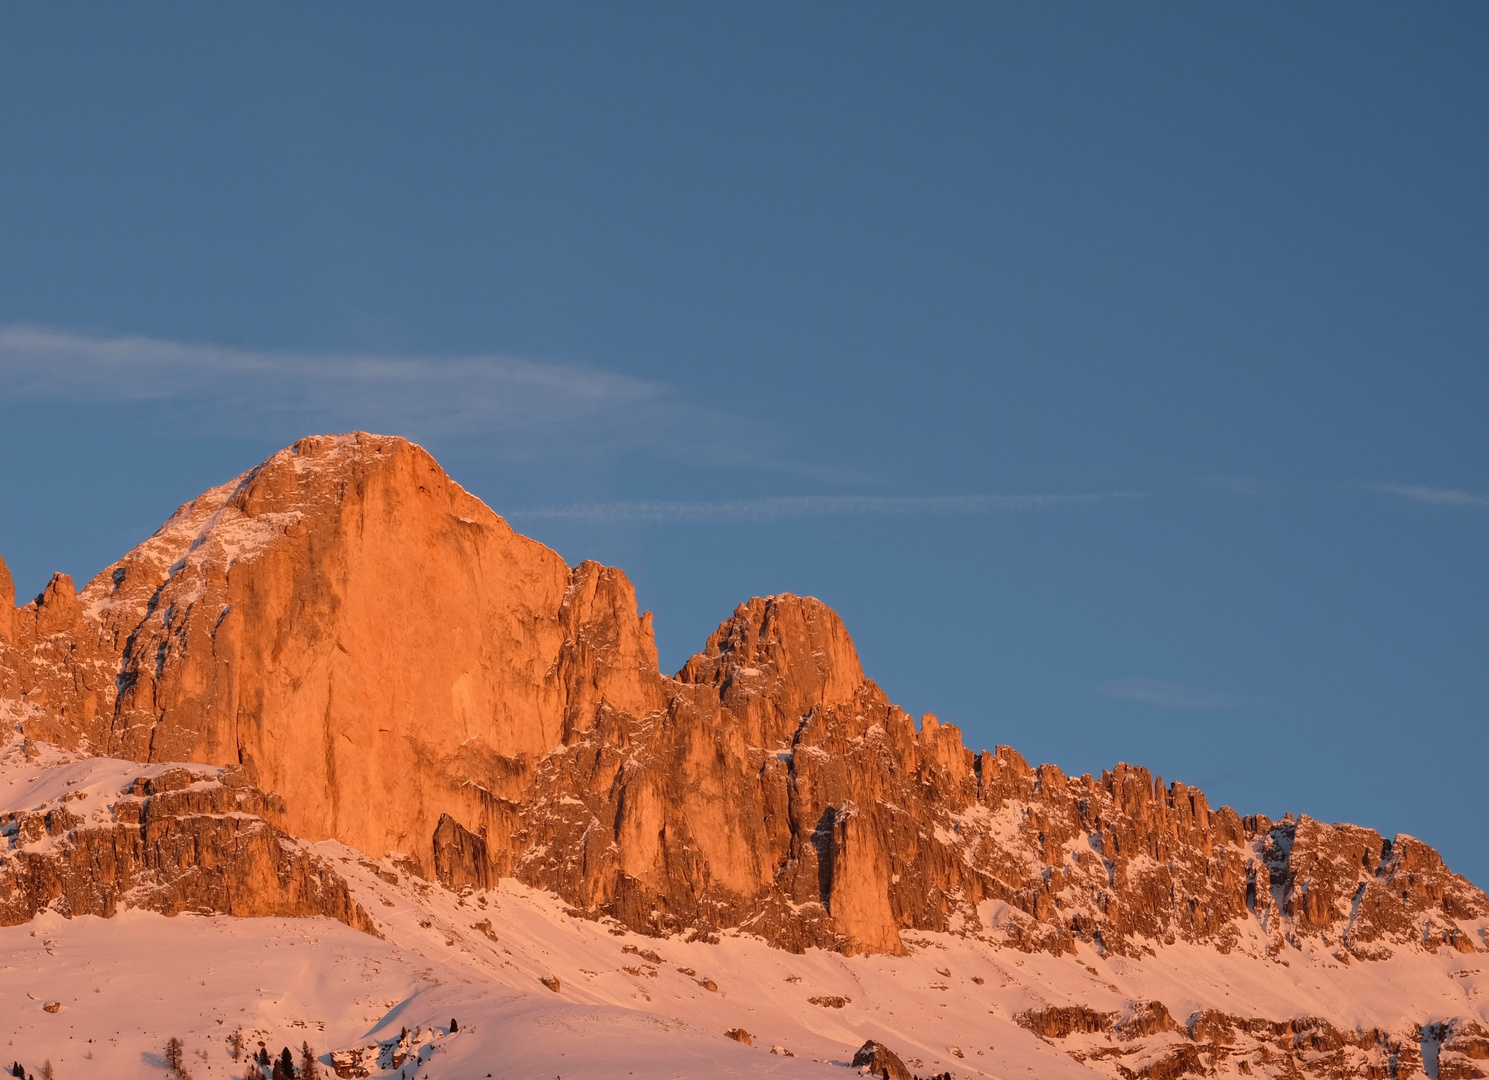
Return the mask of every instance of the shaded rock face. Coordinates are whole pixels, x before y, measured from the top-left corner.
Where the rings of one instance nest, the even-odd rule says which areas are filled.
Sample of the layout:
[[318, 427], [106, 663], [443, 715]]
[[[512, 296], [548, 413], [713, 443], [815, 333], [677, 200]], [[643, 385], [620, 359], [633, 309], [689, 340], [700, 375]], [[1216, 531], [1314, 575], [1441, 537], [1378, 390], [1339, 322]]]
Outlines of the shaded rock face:
[[623, 573], [591, 562], [572, 568], [458, 487], [423, 450], [402, 440], [359, 434], [305, 439], [181, 508], [158, 533], [77, 592], [63, 574], [11, 617], [11, 636], [0, 640], [0, 714], [34, 737], [98, 755], [231, 766], [284, 804], [276, 826], [310, 840], [336, 838], [374, 856], [399, 851], [417, 871], [458, 890], [513, 876], [642, 932], [707, 935], [736, 926], [786, 948], [899, 953], [903, 929], [992, 933], [1025, 950], [1141, 952], [1145, 941], [1202, 941], [1224, 951], [1260, 934], [1275, 953], [1307, 936], [1366, 960], [1399, 948], [1484, 948], [1460, 923], [1489, 915], [1489, 901], [1418, 841], [1345, 826], [1211, 810], [1202, 793], [1125, 765], [1092, 778], [1029, 765], [1010, 749], [971, 754], [956, 728], [925, 715], [918, 725], [865, 676], [841, 619], [815, 599], [783, 595], [743, 603], [674, 678], [660, 674], [650, 625]]
[[244, 916], [329, 916], [365, 932], [376, 933], [372, 920], [351, 897], [344, 881], [329, 865], [283, 835], [264, 819], [280, 809], [275, 799], [244, 783], [241, 769], [194, 771], [179, 767], [156, 776], [137, 778], [112, 801], [75, 799], [72, 794], [31, 809], [0, 814], [0, 925], [21, 924], [48, 907], [68, 917], [80, 915], [112, 916], [123, 905], [172, 915], [186, 911]]
[[494, 882], [490, 874], [490, 861], [484, 839], [466, 830], [454, 818], [443, 814], [433, 837], [433, 849], [435, 876], [442, 886], [457, 891], [467, 888], [488, 890]]

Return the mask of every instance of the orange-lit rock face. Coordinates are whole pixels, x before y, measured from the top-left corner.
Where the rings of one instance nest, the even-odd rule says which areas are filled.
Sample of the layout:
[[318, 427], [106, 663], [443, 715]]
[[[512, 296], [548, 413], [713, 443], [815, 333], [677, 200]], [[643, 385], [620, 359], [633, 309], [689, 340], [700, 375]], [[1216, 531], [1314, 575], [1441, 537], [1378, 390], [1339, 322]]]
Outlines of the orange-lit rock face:
[[11, 643], [14, 638], [14, 613], [15, 587], [9, 570], [3, 559], [0, 559], [0, 642]]
[[274, 826], [307, 839], [338, 838], [375, 856], [404, 851], [421, 871], [457, 888], [513, 875], [643, 931], [746, 929], [783, 946], [898, 953], [903, 929], [980, 928], [978, 904], [1008, 939], [1028, 949], [1137, 951], [1140, 937], [1234, 946], [1243, 928], [1281, 950], [1292, 935], [1318, 935], [1367, 957], [1394, 946], [1483, 948], [1465, 922], [1489, 915], [1485, 895], [1448, 871], [1430, 848], [1406, 838], [1391, 844], [1369, 830], [1213, 812], [1201, 793], [1123, 765], [1095, 779], [1030, 767], [1012, 750], [972, 755], [955, 728], [927, 714], [919, 727], [865, 677], [842, 620], [814, 599], [780, 595], [743, 603], [673, 679], [660, 674], [650, 623], [622, 572], [590, 562], [570, 569], [556, 553], [522, 536], [448, 477], [425, 451], [400, 439], [362, 434], [304, 439], [243, 476], [184, 505], [160, 531], [78, 592], [59, 574], [38, 600], [12, 612], [7, 573], [0, 578], [0, 716], [21, 721], [30, 737], [127, 759], [240, 765], [277, 808]]
[[[287, 828], [311, 839], [338, 837], [369, 851], [426, 849], [447, 798], [490, 758], [539, 758], [561, 740], [563, 698], [557, 664], [564, 631], [559, 618], [569, 571], [554, 552], [514, 534], [499, 517], [448, 479], [425, 452], [400, 440], [356, 437], [305, 439], [253, 471], [183, 507], [159, 533], [90, 583], [80, 598], [91, 633], [109, 654], [109, 673], [82, 680], [110, 699], [54, 734], [86, 741], [96, 752], [136, 759], [242, 763], [287, 799]], [[37, 642], [73, 613], [49, 589], [35, 616]]]
[[73, 801], [73, 792], [27, 810], [0, 813], [0, 833], [9, 834], [7, 857], [0, 859], [0, 926], [25, 922], [47, 908], [70, 917], [81, 915], [113, 916], [124, 905], [173, 915], [185, 911], [212, 911], [241, 916], [329, 916], [372, 934], [376, 926], [354, 899], [332, 865], [281, 834], [265, 821], [277, 802], [244, 783], [241, 768], [193, 772], [179, 767], [153, 777], [141, 777], [104, 800]]

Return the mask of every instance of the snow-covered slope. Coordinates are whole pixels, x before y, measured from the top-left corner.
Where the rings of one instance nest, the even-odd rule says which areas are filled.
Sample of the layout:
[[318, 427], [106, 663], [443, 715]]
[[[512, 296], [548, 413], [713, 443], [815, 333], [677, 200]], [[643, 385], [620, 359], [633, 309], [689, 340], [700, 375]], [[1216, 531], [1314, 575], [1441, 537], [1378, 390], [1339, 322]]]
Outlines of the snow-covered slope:
[[[1261, 934], [1224, 954], [1203, 945], [1152, 943], [1140, 958], [1019, 951], [997, 930], [1003, 913], [987, 902], [977, 934], [907, 932], [905, 956], [785, 952], [748, 935], [726, 934], [715, 940], [640, 937], [613, 923], [569, 915], [558, 897], [506, 880], [491, 890], [453, 893], [332, 841], [315, 851], [339, 870], [382, 937], [324, 918], [250, 919], [126, 910], [114, 918], [62, 918], [52, 911], [0, 931], [0, 1056], [37, 1074], [49, 1059], [59, 1077], [158, 1077], [167, 1038], [183, 1038], [194, 1077], [240, 1077], [227, 1037], [241, 1029], [250, 1048], [310, 1045], [328, 1065], [331, 1052], [359, 1050], [372, 1077], [438, 1078], [843, 1077], [855, 1050], [871, 1037], [893, 1048], [921, 1075], [1059, 1078], [1179, 1075], [1187, 1065], [1222, 1075], [1337, 1075], [1381, 1055], [1387, 1075], [1472, 1076], [1474, 1061], [1450, 1047], [1439, 1070], [1439, 1044], [1469, 1024], [1489, 1022], [1483, 953], [1402, 948], [1386, 960], [1351, 962], [1307, 943], [1270, 957]], [[31, 809], [68, 791], [91, 791], [97, 801], [141, 771], [140, 764], [46, 753], [30, 760], [13, 753], [0, 766], [0, 810]], [[1294, 1023], [1284, 1035], [1239, 1031], [1207, 1039], [1206, 1015]], [[1355, 1038], [1378, 1028], [1401, 1046], [1330, 1045], [1331, 1031]], [[1155, 1000], [1178, 1025], [1150, 1021]], [[748, 1032], [752, 1046], [725, 1035]]]

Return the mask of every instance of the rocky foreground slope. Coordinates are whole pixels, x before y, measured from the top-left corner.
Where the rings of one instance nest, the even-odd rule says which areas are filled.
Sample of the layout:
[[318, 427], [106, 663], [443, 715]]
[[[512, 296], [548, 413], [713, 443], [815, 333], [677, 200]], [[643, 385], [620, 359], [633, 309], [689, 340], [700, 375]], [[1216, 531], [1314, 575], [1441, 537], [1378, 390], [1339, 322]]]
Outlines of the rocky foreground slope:
[[[64, 574], [20, 609], [0, 565], [0, 713], [37, 745], [144, 763], [189, 762], [226, 770], [201, 783], [248, 807], [263, 829], [312, 842], [334, 840], [456, 890], [487, 890], [506, 877], [558, 895], [574, 910], [644, 933], [706, 941], [739, 930], [788, 950], [901, 955], [909, 932], [957, 933], [1054, 956], [1139, 958], [1176, 943], [1287, 962], [1304, 954], [1342, 964], [1381, 964], [1398, 952], [1484, 952], [1489, 900], [1419, 841], [1350, 826], [1211, 810], [1202, 793], [1124, 765], [1094, 778], [1026, 764], [1011, 748], [971, 753], [955, 727], [901, 712], [863, 672], [842, 621], [817, 600], [784, 595], [743, 603], [675, 677], [660, 674], [650, 626], [622, 572], [590, 562], [572, 568], [457, 486], [423, 450], [400, 439], [361, 434], [306, 439], [184, 506], [151, 538], [78, 590]], [[41, 841], [86, 877], [103, 822], [36, 824], [34, 817], [9, 821], [0, 879], [0, 921], [17, 922], [71, 894], [33, 866]], [[235, 909], [195, 893], [187, 906], [254, 914], [315, 908], [357, 924], [324, 867], [231, 873], [239, 897], [286, 880], [278, 899]], [[1191, 1024], [1166, 1013], [1135, 1022], [1115, 1009], [1064, 1015], [1030, 1011], [1025, 1025], [1051, 1040], [1150, 1037]], [[1294, 1039], [1293, 1019], [1240, 1011], [1205, 1028], [1235, 1039], [1255, 1020], [1269, 1039]], [[1408, 1032], [1356, 1033], [1388, 1069], [1339, 1075], [1396, 1075]], [[167, 829], [138, 839], [135, 862], [169, 868]], [[204, 834], [196, 849], [214, 851], [224, 840]], [[1443, 1014], [1420, 1024], [1473, 1023]], [[112, 912], [110, 899], [76, 909]]]

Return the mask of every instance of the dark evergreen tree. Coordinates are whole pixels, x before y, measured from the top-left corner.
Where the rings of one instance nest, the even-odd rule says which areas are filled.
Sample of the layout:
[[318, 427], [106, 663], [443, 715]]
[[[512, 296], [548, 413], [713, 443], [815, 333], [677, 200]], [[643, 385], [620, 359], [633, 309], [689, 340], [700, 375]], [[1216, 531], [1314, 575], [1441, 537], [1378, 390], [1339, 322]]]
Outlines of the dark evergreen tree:
[[456, 1019], [452, 1018], [450, 1025], [450, 1032], [454, 1033], [458, 1031], [458, 1023]]
[[183, 1067], [184, 1049], [182, 1041], [178, 1038], [172, 1037], [166, 1044], [165, 1057], [168, 1068], [174, 1073], [179, 1073]]
[[309, 1046], [307, 1041], [302, 1042], [300, 1065], [300, 1080], [318, 1080], [320, 1072], [315, 1054]]

